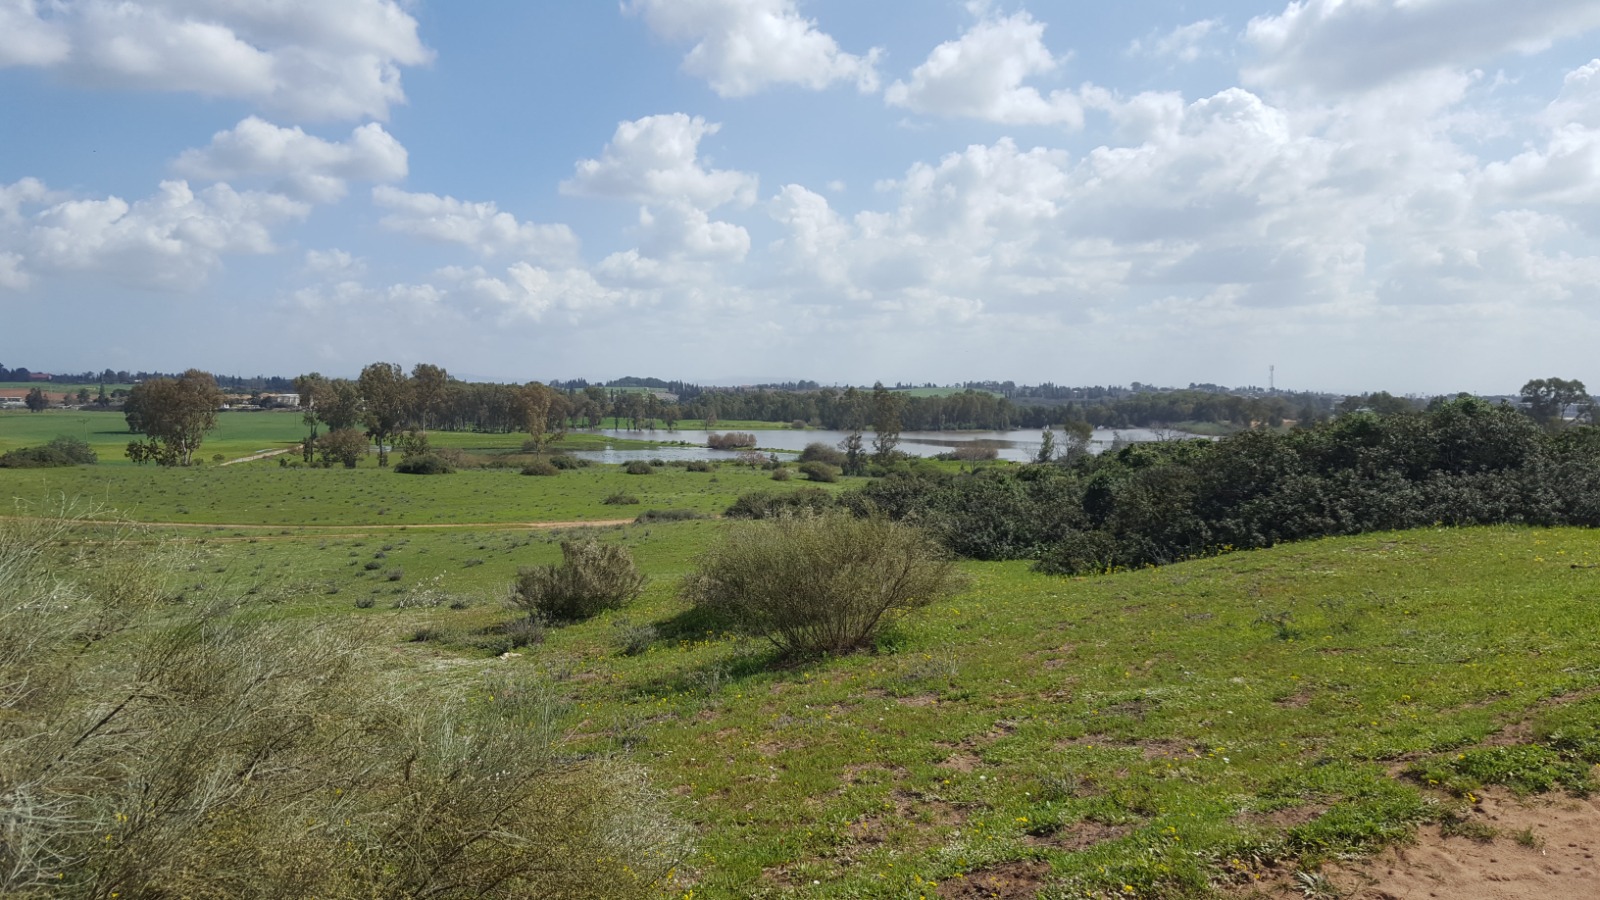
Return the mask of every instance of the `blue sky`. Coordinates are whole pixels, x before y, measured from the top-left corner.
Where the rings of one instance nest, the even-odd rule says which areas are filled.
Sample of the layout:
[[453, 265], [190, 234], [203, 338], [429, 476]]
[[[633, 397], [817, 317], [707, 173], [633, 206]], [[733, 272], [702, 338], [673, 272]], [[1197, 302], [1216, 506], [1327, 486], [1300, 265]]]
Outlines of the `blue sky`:
[[1275, 364], [1280, 386], [1343, 390], [1512, 392], [1530, 377], [1600, 378], [1592, 363], [1600, 333], [1600, 3], [1586, 0], [1328, 0], [1095, 4], [917, 0], [634, 0], [576, 3], [308, 0], [0, 0], [0, 363], [55, 370], [204, 368], [231, 374], [353, 373], [370, 361], [436, 362], [461, 377], [519, 380], [647, 374], [692, 380], [953, 381], [988, 378], [1065, 383], [1263, 383]]

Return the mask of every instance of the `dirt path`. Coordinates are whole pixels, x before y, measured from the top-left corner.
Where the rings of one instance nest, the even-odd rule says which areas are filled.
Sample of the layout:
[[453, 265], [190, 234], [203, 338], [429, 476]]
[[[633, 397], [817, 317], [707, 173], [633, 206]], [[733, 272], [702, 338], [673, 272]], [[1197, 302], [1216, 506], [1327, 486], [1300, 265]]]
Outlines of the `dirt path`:
[[277, 456], [292, 452], [298, 448], [282, 448], [272, 450], [264, 451], [251, 455], [222, 462], [219, 466], [229, 466]]

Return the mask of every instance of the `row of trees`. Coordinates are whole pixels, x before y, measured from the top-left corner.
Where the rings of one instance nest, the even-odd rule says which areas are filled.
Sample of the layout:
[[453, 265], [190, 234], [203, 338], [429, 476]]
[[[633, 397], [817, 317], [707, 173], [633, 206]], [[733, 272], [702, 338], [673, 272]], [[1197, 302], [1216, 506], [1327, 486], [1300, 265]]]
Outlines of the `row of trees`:
[[[365, 367], [357, 379], [331, 379], [314, 372], [293, 380], [309, 431], [303, 450], [308, 462], [318, 452], [353, 465], [355, 434], [376, 445], [380, 466], [387, 466], [390, 450], [402, 434], [438, 429], [454, 431], [528, 432], [538, 451], [572, 428], [601, 428], [607, 418], [636, 430], [674, 427], [680, 418], [702, 419], [711, 428], [721, 418], [812, 423], [852, 433], [851, 460], [861, 459], [862, 432], [873, 431], [873, 455], [883, 461], [893, 456], [901, 430], [1048, 428], [1057, 423], [1069, 426], [1156, 427], [1181, 422], [1218, 422], [1241, 429], [1280, 425], [1291, 416], [1304, 426], [1323, 420], [1323, 411], [1308, 397], [1298, 412], [1286, 395], [1225, 395], [1202, 390], [1128, 394], [1092, 406], [1018, 407], [995, 393], [971, 390], [947, 396], [921, 397], [875, 385], [869, 392], [855, 388], [796, 391], [703, 391], [686, 403], [673, 402], [651, 388], [620, 390], [590, 385], [563, 391], [534, 381], [524, 385], [469, 383], [452, 379], [443, 367], [418, 363], [408, 375], [398, 364], [379, 362]], [[131, 458], [187, 466], [223, 399], [211, 375], [192, 369], [177, 378], [154, 378], [135, 385], [124, 405], [130, 428], [150, 438], [129, 446]], [[1521, 390], [1524, 411], [1536, 423], [1551, 430], [1566, 425], [1570, 409], [1578, 422], [1592, 418], [1593, 403], [1581, 381], [1551, 378], [1531, 380]], [[1415, 402], [1381, 393], [1348, 397], [1334, 411], [1397, 414], [1415, 410]], [[42, 390], [29, 394], [29, 408], [43, 409]]]
[[536, 381], [525, 385], [468, 384], [451, 378], [443, 367], [418, 363], [409, 374], [398, 364], [380, 362], [366, 366], [357, 379], [329, 379], [316, 372], [294, 379], [309, 432], [302, 451], [309, 462], [317, 451], [353, 466], [352, 450], [359, 436], [363, 452], [368, 442], [376, 446], [380, 466], [387, 467], [391, 449], [398, 446], [425, 453], [427, 443], [416, 436], [430, 430], [526, 431], [541, 452], [549, 441], [559, 439], [566, 427], [568, 407], [560, 393]]

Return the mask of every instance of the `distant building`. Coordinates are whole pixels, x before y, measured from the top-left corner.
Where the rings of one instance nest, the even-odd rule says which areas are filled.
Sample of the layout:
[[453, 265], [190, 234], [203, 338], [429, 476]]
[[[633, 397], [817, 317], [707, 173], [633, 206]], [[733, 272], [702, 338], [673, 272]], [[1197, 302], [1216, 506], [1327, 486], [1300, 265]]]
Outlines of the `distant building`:
[[34, 372], [29, 374], [29, 380], [34, 381], [47, 382], [52, 380], [53, 376], [51, 374]]

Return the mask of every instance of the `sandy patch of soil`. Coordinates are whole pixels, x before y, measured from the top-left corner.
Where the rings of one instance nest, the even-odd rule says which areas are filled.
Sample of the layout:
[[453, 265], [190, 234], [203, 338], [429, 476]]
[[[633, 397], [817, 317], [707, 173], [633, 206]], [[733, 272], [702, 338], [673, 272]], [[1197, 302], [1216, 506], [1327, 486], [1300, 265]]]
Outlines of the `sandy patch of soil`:
[[[1344, 900], [1554, 900], [1600, 897], [1600, 798], [1544, 797], [1523, 801], [1501, 791], [1489, 791], [1471, 818], [1497, 831], [1491, 841], [1441, 834], [1439, 826], [1420, 828], [1415, 844], [1390, 849], [1372, 859], [1328, 865], [1322, 873], [1336, 895]], [[1288, 872], [1235, 897], [1304, 898], [1304, 886]]]
[[943, 900], [974, 900], [994, 898], [1001, 900], [1033, 900], [1045, 886], [1050, 866], [1040, 862], [1014, 862], [967, 874], [965, 877], [948, 879], [939, 885], [937, 896]]

